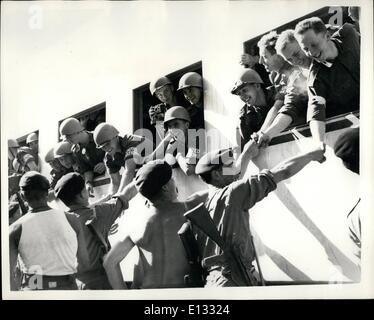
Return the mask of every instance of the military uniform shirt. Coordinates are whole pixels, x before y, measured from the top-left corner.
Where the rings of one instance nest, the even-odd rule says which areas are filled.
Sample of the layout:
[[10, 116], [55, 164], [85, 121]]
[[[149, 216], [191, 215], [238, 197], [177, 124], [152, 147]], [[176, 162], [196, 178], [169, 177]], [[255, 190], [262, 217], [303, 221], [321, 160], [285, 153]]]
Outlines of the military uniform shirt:
[[133, 158], [134, 153], [137, 146], [145, 140], [145, 138], [141, 136], [131, 135], [124, 135], [123, 137], [119, 137], [119, 142], [121, 151], [116, 153], [113, 157], [110, 154], [106, 153], [104, 158], [104, 162], [110, 174], [113, 174], [119, 172], [121, 168], [125, 165], [125, 162], [129, 159]]
[[308, 107], [308, 121], [313, 120], [324, 121], [326, 117], [330, 117], [349, 112], [354, 111], [359, 109], [360, 86], [360, 36], [351, 24], [345, 23], [331, 38], [338, 50], [338, 55], [333, 62], [325, 64], [313, 61], [308, 78], [308, 94], [309, 98]]
[[104, 203], [96, 205], [94, 208], [90, 208], [82, 206], [72, 206], [66, 213], [67, 218], [70, 222], [73, 218], [83, 232], [85, 244], [82, 244], [86, 247], [89, 259], [89, 266], [87, 270], [83, 270], [78, 266], [78, 272], [77, 277], [84, 282], [84, 273], [87, 271], [93, 271], [102, 268], [102, 258], [105, 252], [103, 250], [101, 242], [85, 224], [88, 220], [93, 219], [93, 224], [97, 230], [101, 233], [103, 239], [108, 243], [108, 236], [110, 228], [122, 212], [128, 208], [128, 202], [118, 198]]
[[[250, 268], [255, 257], [254, 249], [251, 243], [251, 236], [248, 210], [265, 197], [276, 188], [276, 184], [273, 179], [271, 172], [267, 169], [257, 175], [242, 179], [232, 183], [224, 188], [214, 188], [210, 190], [208, 198], [204, 203], [209, 212], [226, 245], [232, 249], [240, 257], [244, 264]], [[215, 242], [207, 238], [205, 247], [203, 253], [204, 258], [214, 255], [221, 254], [220, 249]], [[244, 283], [239, 275], [231, 273], [233, 280], [240, 285]], [[222, 266], [227, 269], [228, 265]]]
[[87, 132], [89, 136], [89, 141], [87, 145], [75, 144], [72, 149], [74, 159], [77, 165], [76, 170], [78, 173], [83, 174], [88, 171], [93, 171], [94, 167], [99, 163], [102, 162], [105, 154], [101, 149], [97, 149], [94, 141], [92, 132]]

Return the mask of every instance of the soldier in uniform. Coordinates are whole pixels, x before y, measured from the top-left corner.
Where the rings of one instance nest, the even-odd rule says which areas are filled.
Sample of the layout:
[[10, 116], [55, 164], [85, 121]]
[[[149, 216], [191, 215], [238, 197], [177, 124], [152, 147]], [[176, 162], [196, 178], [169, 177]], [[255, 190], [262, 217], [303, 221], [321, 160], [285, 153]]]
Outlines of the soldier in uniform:
[[82, 235], [81, 239], [78, 244], [86, 254], [82, 255], [88, 259], [88, 263], [81, 263], [79, 256], [78, 259], [77, 282], [79, 290], [98, 290], [111, 289], [104, 269], [102, 264], [104, 255], [107, 253], [110, 247], [108, 239], [108, 235], [110, 228], [123, 211], [128, 208], [128, 202], [137, 192], [134, 185], [129, 185], [127, 189], [121, 194], [117, 194], [116, 198], [104, 203], [98, 204], [94, 206], [89, 206], [89, 198], [84, 179], [77, 173], [68, 173], [58, 181], [55, 187], [55, 196], [59, 199], [69, 208], [66, 214], [69, 221], [73, 226], [77, 225]]
[[[104, 162], [111, 179], [111, 187], [109, 193], [113, 195], [117, 192], [122, 192], [124, 189], [134, 178], [137, 165], [134, 159], [134, 154], [136, 151], [136, 147], [140, 145], [145, 139], [144, 137], [135, 135], [127, 134], [123, 136], [119, 136], [119, 131], [114, 126], [107, 123], [100, 123], [95, 129], [93, 135], [97, 148], [105, 152]], [[123, 166], [124, 170], [121, 178], [120, 170]]]
[[179, 86], [177, 90], [182, 90], [185, 98], [190, 104], [187, 108], [189, 114], [191, 119], [190, 125], [189, 129], [195, 129], [197, 130], [205, 127], [204, 122], [204, 115], [203, 92], [203, 81], [201, 75], [195, 72], [188, 72], [181, 77], [179, 81]]
[[15, 139], [9, 139], [8, 142], [8, 169], [9, 173], [23, 174], [29, 171], [39, 171], [39, 168], [36, 163], [36, 160], [31, 149], [29, 147], [23, 146], [21, 147]]
[[295, 72], [299, 70], [285, 60], [282, 56], [277, 53], [275, 46], [279, 36], [274, 30], [262, 37], [258, 43], [260, 58], [260, 63], [264, 65], [266, 70], [272, 73], [271, 81], [273, 84], [271, 88], [271, 94], [273, 97], [273, 104], [271, 104], [270, 109], [262, 126], [265, 130], [273, 122], [284, 102], [287, 89], [291, 77]]
[[238, 95], [245, 104], [240, 111], [238, 127], [241, 141], [237, 145], [243, 145], [250, 140], [252, 134], [260, 129], [270, 108], [271, 102], [262, 88], [263, 81], [256, 71], [249, 69], [245, 69], [240, 73], [239, 78], [231, 91], [231, 94]]
[[9, 139], [8, 142], [8, 176], [10, 176], [15, 173], [15, 169], [13, 166], [13, 161], [16, 157], [18, 148], [20, 147], [18, 142], [14, 139]]
[[293, 65], [294, 69], [292, 73], [287, 79], [283, 104], [277, 109], [274, 109], [274, 113], [277, 113], [273, 121], [265, 121], [260, 130], [252, 136], [262, 147], [266, 146], [271, 140], [274, 137], [291, 125], [295, 126], [307, 123], [306, 122], [306, 116], [308, 99], [307, 92], [307, 75], [311, 62], [311, 58], [305, 55], [294, 36], [294, 30], [285, 30], [278, 37], [275, 47], [277, 54], [281, 56], [291, 65]]
[[73, 145], [70, 142], [66, 141], [61, 141], [54, 147], [53, 152], [54, 159], [57, 159], [61, 166], [61, 170], [63, 171], [61, 176], [62, 176], [67, 173], [75, 171], [78, 171], [77, 165], [73, 156], [73, 152], [72, 149]]
[[174, 179], [179, 192], [178, 193], [178, 198], [181, 202], [186, 199], [195, 192], [207, 189], [207, 185], [199, 179], [195, 172], [196, 165], [200, 157], [204, 152], [204, 136], [198, 136], [189, 135], [189, 131], [191, 120], [189, 114], [185, 108], [180, 106], [176, 106], [168, 110], [165, 115], [164, 125], [166, 132], [166, 139], [168, 142], [165, 153], [165, 160], [172, 166]]
[[243, 151], [236, 162], [233, 161], [233, 155], [229, 149], [216, 150], [208, 153], [201, 158], [196, 167], [196, 172], [204, 181], [210, 185], [209, 194], [204, 204], [215, 224], [228, 250], [233, 253], [244, 267], [245, 277], [233, 268], [233, 261], [220, 255], [220, 250], [217, 244], [209, 238], [201, 237], [199, 241], [204, 244], [202, 251], [203, 259], [217, 255], [206, 264], [208, 273], [206, 287], [245, 286], [256, 285], [258, 280], [252, 263], [255, 259], [255, 249], [251, 240], [251, 235], [248, 210], [274, 190], [280, 181], [288, 179], [299, 171], [311, 161], [320, 159], [323, 155], [323, 151], [319, 149], [287, 160], [270, 170], [263, 170], [259, 174], [251, 176], [245, 175], [249, 160], [258, 154], [258, 147], [255, 141], [251, 140], [244, 147]]
[[141, 289], [154, 288], [172, 288], [185, 287], [184, 277], [189, 271], [189, 266], [182, 243], [178, 237], [177, 232], [185, 221], [183, 214], [189, 209], [195, 206], [204, 199], [206, 195], [202, 194], [183, 203], [177, 200], [177, 190], [173, 180], [171, 167], [164, 160], [155, 160], [144, 165], [136, 174], [135, 183], [138, 192], [147, 199], [144, 209], [138, 210], [127, 217], [127, 227], [124, 238], [113, 247], [104, 260], [104, 266], [113, 289], [128, 289], [121, 274], [120, 263], [135, 245], [139, 250], [139, 269], [135, 269], [132, 287]]
[[349, 112], [358, 110], [360, 103], [360, 35], [352, 24], [346, 23], [336, 32], [332, 36], [328, 33], [325, 25], [321, 19], [316, 17], [300, 21], [295, 28], [295, 36], [305, 54], [314, 59], [309, 71], [308, 80], [308, 103], [307, 120], [309, 124], [312, 135], [321, 148], [325, 148], [325, 134], [326, 126], [325, 122], [326, 118]]
[[60, 125], [60, 134], [73, 144], [73, 154], [78, 166], [78, 172], [84, 176], [86, 183], [86, 187], [90, 194], [93, 192], [93, 180], [95, 175], [102, 175], [105, 171], [105, 167], [103, 160], [105, 154], [101, 149], [97, 149], [93, 138], [93, 133], [85, 130], [77, 119], [73, 118], [67, 118]]
[[66, 173], [67, 173], [66, 169], [55, 156], [54, 153], [54, 148], [51, 148], [47, 153], [44, 158], [45, 162], [50, 165], [51, 168], [50, 175], [52, 179], [50, 183], [52, 189], [55, 185], [60, 178]]
[[150, 83], [150, 87], [149, 87], [151, 94], [157, 98], [161, 103], [150, 107], [149, 112], [149, 116], [151, 120], [151, 124], [155, 125], [159, 122], [163, 122], [165, 112], [171, 107], [175, 106], [177, 103], [172, 82], [166, 77], [162, 77], [156, 79]]
[[30, 149], [34, 157], [39, 170], [37, 171], [40, 171], [39, 156], [39, 147], [38, 140], [38, 136], [35, 132], [30, 134], [29, 134], [26, 139], [26, 143], [27, 145]]

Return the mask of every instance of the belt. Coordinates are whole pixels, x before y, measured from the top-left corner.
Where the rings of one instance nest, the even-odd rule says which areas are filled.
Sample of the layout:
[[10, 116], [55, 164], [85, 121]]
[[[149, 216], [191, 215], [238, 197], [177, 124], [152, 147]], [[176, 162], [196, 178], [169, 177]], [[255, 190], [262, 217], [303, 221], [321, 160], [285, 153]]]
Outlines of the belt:
[[[75, 283], [75, 274], [65, 275], [52, 275], [54, 276], [49, 275], [27, 274], [23, 274], [23, 279], [22, 284], [27, 287], [31, 289], [37, 289], [35, 290], [46, 289], [52, 289], [64, 285]], [[33, 283], [30, 283], [30, 280], [33, 280]]]

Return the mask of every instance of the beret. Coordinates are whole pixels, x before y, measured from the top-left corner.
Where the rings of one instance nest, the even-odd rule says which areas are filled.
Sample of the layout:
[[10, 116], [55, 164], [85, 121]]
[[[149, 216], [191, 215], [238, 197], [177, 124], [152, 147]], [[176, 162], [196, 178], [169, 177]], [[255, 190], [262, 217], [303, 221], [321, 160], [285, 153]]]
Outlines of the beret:
[[228, 164], [232, 164], [233, 162], [233, 152], [231, 148], [227, 148], [229, 149], [220, 149], [212, 151], [208, 153], [201, 157], [196, 166], [195, 170], [196, 174], [203, 174], [208, 172], [221, 165]]
[[34, 171], [29, 171], [24, 174], [20, 180], [19, 185], [21, 190], [47, 190], [50, 188], [50, 184], [47, 178], [38, 172]]
[[80, 193], [85, 186], [85, 182], [82, 176], [76, 172], [72, 172], [65, 175], [59, 179], [55, 186], [54, 191], [56, 197], [63, 200], [66, 197], [73, 197]]
[[162, 160], [158, 160], [154, 161], [151, 161], [138, 170], [135, 179], [135, 185], [140, 194], [147, 198], [151, 197], [155, 195], [160, 191], [162, 187], [168, 183], [172, 176], [172, 169], [169, 164]]
[[346, 131], [339, 136], [334, 146], [334, 152], [336, 156], [343, 160], [344, 165], [349, 169], [354, 172], [358, 174], [359, 172], [359, 128], [351, 128]]

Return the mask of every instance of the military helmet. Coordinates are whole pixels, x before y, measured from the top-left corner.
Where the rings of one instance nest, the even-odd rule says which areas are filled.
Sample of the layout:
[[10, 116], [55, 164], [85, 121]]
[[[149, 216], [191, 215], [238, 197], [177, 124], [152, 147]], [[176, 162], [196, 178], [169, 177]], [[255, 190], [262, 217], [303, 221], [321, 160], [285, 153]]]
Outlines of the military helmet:
[[54, 148], [51, 148], [47, 153], [44, 158], [45, 162], [48, 162], [46, 163], [53, 161], [55, 159], [54, 154]]
[[93, 137], [96, 144], [97, 148], [102, 148], [103, 145], [115, 137], [118, 136], [119, 132], [113, 125], [106, 123], [100, 123], [95, 129], [93, 133]]
[[149, 90], [153, 96], [157, 89], [159, 89], [168, 84], [172, 84], [172, 82], [166, 77], [161, 77], [154, 80], [151, 83], [150, 81]]
[[59, 132], [60, 130], [60, 135], [63, 136], [74, 134], [80, 132], [84, 130], [83, 126], [81, 124], [78, 119], [72, 118], [67, 118], [69, 119], [65, 119], [60, 125]]
[[164, 125], [168, 122], [175, 119], [179, 119], [184, 120], [188, 122], [191, 122], [191, 120], [190, 116], [188, 112], [185, 107], [179, 106], [175, 106], [166, 111], [164, 118]]
[[19, 146], [19, 144], [16, 139], [8, 139], [8, 148], [18, 148]]
[[66, 141], [62, 141], [57, 144], [54, 149], [54, 158], [59, 158], [67, 154], [71, 154], [73, 145], [70, 142]]
[[239, 78], [235, 83], [235, 84], [231, 91], [232, 94], [237, 94], [237, 91], [242, 88], [245, 84], [255, 84], [253, 83], [263, 84], [263, 81], [260, 76], [255, 70], [251, 69], [245, 69], [240, 73]]
[[201, 75], [195, 72], [187, 72], [189, 73], [185, 73], [180, 79], [179, 82], [179, 86], [177, 90], [182, 90], [183, 88], [192, 87], [197, 87], [202, 88], [203, 86], [202, 79]]
[[38, 137], [36, 133], [34, 132], [28, 135], [26, 140], [26, 144], [30, 144], [29, 143], [34, 141], [38, 141]]

